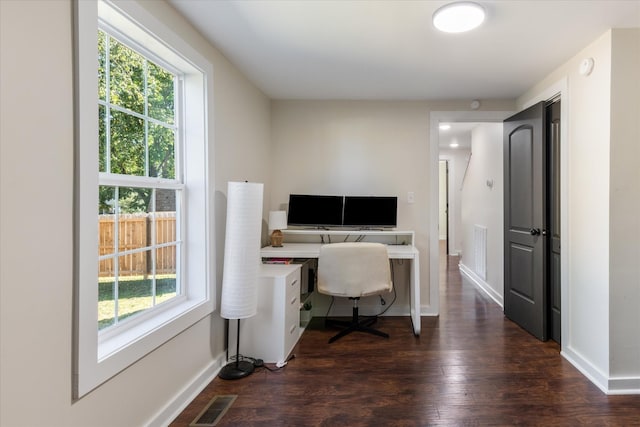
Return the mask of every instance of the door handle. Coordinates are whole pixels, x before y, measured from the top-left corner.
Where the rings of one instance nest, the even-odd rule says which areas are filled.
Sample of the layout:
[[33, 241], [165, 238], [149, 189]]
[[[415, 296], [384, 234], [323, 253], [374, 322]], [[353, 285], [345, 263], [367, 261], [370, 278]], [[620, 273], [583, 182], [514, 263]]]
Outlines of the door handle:
[[541, 234], [541, 230], [538, 228], [532, 228], [530, 229], [530, 233], [532, 236], [536, 236]]

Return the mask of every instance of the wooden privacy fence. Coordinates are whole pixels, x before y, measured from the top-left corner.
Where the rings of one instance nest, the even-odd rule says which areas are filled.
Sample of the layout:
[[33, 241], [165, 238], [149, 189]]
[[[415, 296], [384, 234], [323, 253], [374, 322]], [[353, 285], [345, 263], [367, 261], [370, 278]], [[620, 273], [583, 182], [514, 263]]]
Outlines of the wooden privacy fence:
[[[118, 215], [118, 253], [148, 247], [152, 244], [152, 231], [155, 223], [155, 232], [156, 244], [176, 242], [176, 229], [175, 212], [158, 212], [154, 213], [124, 214]], [[119, 256], [119, 276], [146, 276], [153, 272], [151, 249], [143, 251]], [[99, 215], [99, 256], [114, 254], [115, 248], [115, 214]], [[156, 274], [176, 274], [176, 245], [156, 249]], [[114, 257], [99, 261], [99, 277], [115, 277]]]

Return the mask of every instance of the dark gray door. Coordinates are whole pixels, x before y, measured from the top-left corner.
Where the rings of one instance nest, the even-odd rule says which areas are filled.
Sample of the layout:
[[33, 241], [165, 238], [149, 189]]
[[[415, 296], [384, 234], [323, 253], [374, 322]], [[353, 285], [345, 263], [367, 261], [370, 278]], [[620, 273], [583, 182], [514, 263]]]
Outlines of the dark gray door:
[[545, 165], [546, 157], [545, 110], [544, 101], [505, 120], [504, 125], [504, 176], [505, 242], [504, 311], [507, 317], [541, 340], [547, 340], [547, 329], [546, 248], [546, 186]]
[[549, 337], [560, 344], [561, 338], [560, 307], [561, 307], [560, 290], [561, 281], [560, 268], [560, 191], [560, 111], [561, 101], [557, 100], [546, 107], [547, 119], [548, 167], [548, 188], [549, 202], [548, 227], [549, 245], [548, 249], [549, 259], [549, 276], [548, 280], [549, 290]]

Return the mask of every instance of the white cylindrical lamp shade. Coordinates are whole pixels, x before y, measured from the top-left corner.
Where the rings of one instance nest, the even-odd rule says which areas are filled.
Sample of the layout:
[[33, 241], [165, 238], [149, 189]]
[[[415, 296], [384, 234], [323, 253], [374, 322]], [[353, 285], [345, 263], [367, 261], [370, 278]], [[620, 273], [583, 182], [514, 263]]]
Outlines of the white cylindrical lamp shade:
[[228, 319], [239, 319], [251, 317], [257, 313], [257, 289], [260, 261], [260, 245], [262, 218], [263, 184], [259, 183], [235, 182], [229, 182], [227, 194], [227, 211], [221, 306], [221, 317]]
[[269, 230], [283, 230], [287, 228], [287, 218], [286, 211], [270, 211], [269, 216]]

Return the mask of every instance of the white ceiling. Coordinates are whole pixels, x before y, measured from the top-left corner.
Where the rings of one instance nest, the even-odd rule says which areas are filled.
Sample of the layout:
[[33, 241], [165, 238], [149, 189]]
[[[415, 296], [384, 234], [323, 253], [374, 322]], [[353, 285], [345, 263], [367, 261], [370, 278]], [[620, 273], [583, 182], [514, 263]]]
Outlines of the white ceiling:
[[489, 13], [481, 28], [465, 34], [447, 34], [436, 31], [431, 22], [433, 11], [451, 1], [351, 0], [267, 0], [263, 1], [233, 0], [169, 0], [198, 30], [267, 95], [274, 99], [464, 99], [515, 98], [525, 91], [610, 28], [640, 27], [640, 0], [518, 0], [477, 0]]
[[451, 143], [456, 143], [460, 145], [456, 149], [471, 149], [471, 131], [480, 123], [472, 122], [453, 122], [449, 123], [450, 129], [444, 130], [439, 130], [439, 147], [442, 149], [449, 149]]

